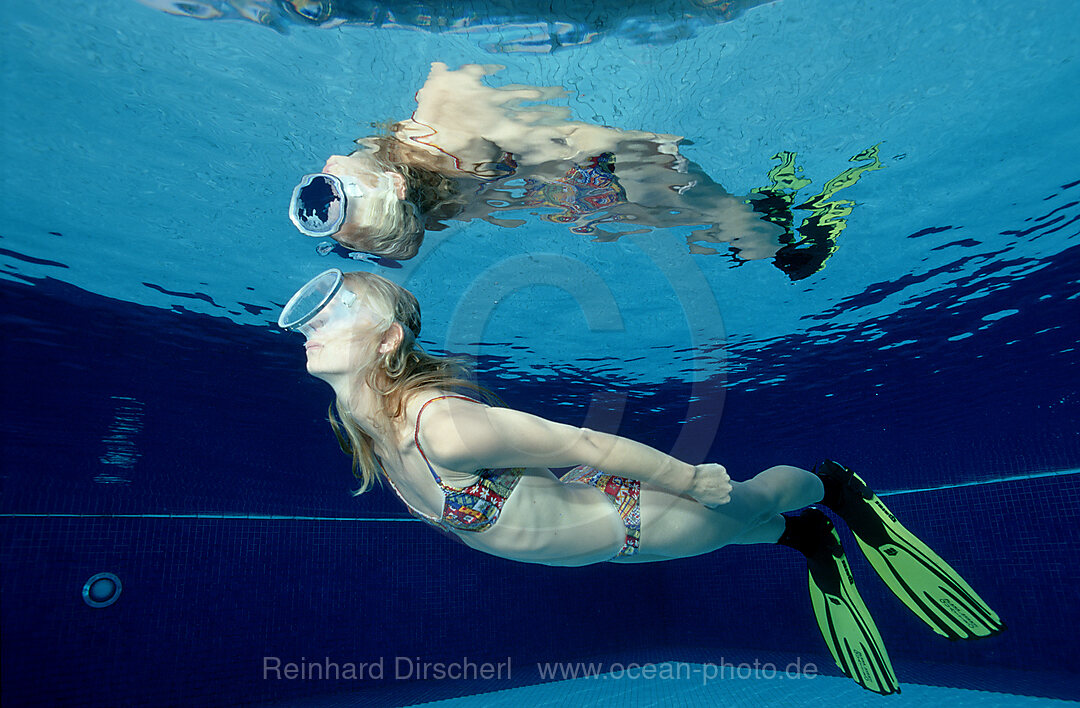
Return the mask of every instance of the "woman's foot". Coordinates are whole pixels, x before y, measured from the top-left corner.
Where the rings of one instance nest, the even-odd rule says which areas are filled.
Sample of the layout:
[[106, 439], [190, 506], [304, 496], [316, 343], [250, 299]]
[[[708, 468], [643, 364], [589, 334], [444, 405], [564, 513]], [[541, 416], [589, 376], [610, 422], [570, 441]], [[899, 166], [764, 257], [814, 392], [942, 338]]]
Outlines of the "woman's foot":
[[822, 511], [811, 507], [793, 515], [785, 515], [785, 530], [777, 543], [796, 549], [807, 558], [809, 592], [818, 626], [836, 663], [845, 674], [867, 689], [883, 695], [900, 692], [899, 686], [885, 647], [875, 624], [855, 586], [839, 537], [832, 523]]

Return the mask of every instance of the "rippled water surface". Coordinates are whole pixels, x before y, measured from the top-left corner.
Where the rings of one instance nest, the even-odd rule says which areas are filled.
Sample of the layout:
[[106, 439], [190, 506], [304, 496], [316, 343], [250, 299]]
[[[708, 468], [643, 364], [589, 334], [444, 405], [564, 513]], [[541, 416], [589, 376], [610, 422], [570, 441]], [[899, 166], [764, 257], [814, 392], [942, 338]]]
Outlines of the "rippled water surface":
[[[1050, 2], [1001, 7], [968, 4], [773, 2], [721, 17], [692, 19], [683, 38], [634, 35], [621, 20], [596, 33], [597, 17], [573, 17], [588, 40], [529, 50], [399, 16], [388, 29], [353, 7], [351, 17], [302, 19], [279, 8], [273, 18], [239, 5], [186, 6], [186, 13], [219, 18], [199, 21], [127, 0], [6, 6], [3, 39], [5, 202], [8, 206], [0, 259], [3, 277], [28, 283], [50, 277], [114, 299], [208, 314], [270, 329], [278, 305], [313, 271], [350, 263], [341, 249], [324, 256], [287, 222], [285, 208], [293, 183], [379, 123], [407, 117], [431, 61], [500, 63], [506, 67], [491, 82], [563, 86], [569, 95], [560, 101], [575, 120], [686, 136], [683, 152], [733, 195], [763, 187], [779, 153], [793, 153], [810, 197], [868, 146], [877, 145], [882, 166], [837, 195], [851, 210], [822, 271], [794, 283], [768, 260], [741, 261], [719, 244], [715, 254], [691, 254], [685, 227], [597, 242], [526, 213], [524, 225], [510, 230], [475, 221], [429, 235], [419, 256], [397, 269], [371, 265], [415, 290], [425, 307], [427, 345], [498, 356], [525, 375], [568, 363], [585, 372], [608, 371], [644, 383], [716, 374], [723, 343], [748, 355], [766, 343], [875, 342], [881, 352], [956, 342], [985, 332], [1069, 292], [1032, 293], [1008, 307], [989, 295], [1017, 288], [1062, 257], [1077, 237], [1077, 94], [1061, 87], [1077, 85], [1073, 3]], [[904, 320], [930, 311], [934, 327], [905, 332]], [[517, 37], [528, 16], [483, 30]]]

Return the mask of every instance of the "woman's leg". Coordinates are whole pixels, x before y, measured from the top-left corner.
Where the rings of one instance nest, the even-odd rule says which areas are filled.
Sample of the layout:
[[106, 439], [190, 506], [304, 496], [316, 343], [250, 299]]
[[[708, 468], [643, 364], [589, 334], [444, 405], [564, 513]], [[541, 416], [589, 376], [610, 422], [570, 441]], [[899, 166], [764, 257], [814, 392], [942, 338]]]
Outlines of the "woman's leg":
[[747, 482], [734, 482], [730, 502], [711, 509], [686, 496], [678, 496], [643, 483], [640, 498], [642, 527], [639, 552], [644, 556], [685, 557], [706, 553], [729, 544], [775, 543], [784, 531], [784, 520], [779, 513], [805, 507], [821, 500], [824, 494], [822, 482], [815, 474], [791, 466], [782, 465], [767, 469]]

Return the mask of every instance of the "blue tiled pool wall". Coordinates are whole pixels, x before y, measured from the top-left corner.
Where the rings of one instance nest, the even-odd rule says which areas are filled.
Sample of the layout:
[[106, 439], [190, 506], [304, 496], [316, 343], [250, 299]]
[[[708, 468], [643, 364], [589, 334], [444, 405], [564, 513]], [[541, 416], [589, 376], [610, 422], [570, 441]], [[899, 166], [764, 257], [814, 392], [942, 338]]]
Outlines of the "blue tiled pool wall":
[[[212, 513], [332, 515], [367, 513], [376, 494], [355, 501], [347, 492], [355, 486], [325, 420], [330, 388], [305, 374], [302, 350], [288, 337], [207, 317], [137, 307], [102, 298], [54, 281], [44, 281], [36, 288], [4, 285], [8, 334], [4, 342], [5, 361], [15, 374], [4, 378], [5, 445], [20, 463], [6, 466], [2, 511], [29, 513]], [[130, 471], [122, 464], [106, 464], [118, 419], [138, 417], [123, 435], [138, 452]], [[95, 483], [104, 474], [128, 480], [117, 484]]]
[[[337, 453], [322, 418], [328, 392], [303, 374], [301, 356], [286, 338], [186, 313], [164, 313], [105, 300], [57, 283], [44, 281], [35, 288], [4, 284], [5, 322], [5, 381], [3, 493], [3, 696], [9, 704], [225, 704], [352, 688], [356, 685], [261, 680], [262, 656], [324, 657], [356, 662], [385, 657], [513, 661], [519, 678], [531, 662], [671, 649], [672, 658], [709, 660], [720, 650], [823, 654], [805, 593], [805, 570], [796, 555], [778, 547], [730, 548], [711, 556], [653, 565], [555, 569], [515, 564], [468, 551], [415, 522], [86, 517], [91, 514], [184, 514], [407, 518], [385, 491], [349, 498], [348, 461]], [[1034, 340], [1028, 349], [1004, 349], [998, 370], [1025, 374], [987, 382], [984, 369], [937, 361], [950, 375], [913, 378], [914, 361], [875, 399], [846, 400], [843, 382], [813, 383], [813, 369], [781, 390], [737, 391], [726, 396], [721, 431], [712, 453], [741, 477], [777, 461], [808, 464], [825, 454], [842, 458], [888, 489], [929, 487], [956, 471], [985, 470], [986, 479], [1076, 463], [1077, 402], [1062, 385], [1075, 370], [1071, 361], [1045, 356], [1046, 341]], [[1077, 570], [1071, 561], [1078, 538], [1077, 476], [993, 483], [890, 497], [894, 510], [970, 580], [1011, 626], [1003, 637], [967, 644], [947, 643], [902, 610], [851, 546], [854, 571], [895, 661], [1074, 671]], [[129, 468], [107, 464], [107, 435], [125, 403], [114, 395], [138, 399], [142, 414], [133, 436], [140, 456]], [[115, 572], [125, 586], [113, 607], [91, 610], [79, 597], [84, 580], [101, 571]], [[642, 404], [630, 413], [623, 431], [663, 447], [675, 429]], [[495, 382], [511, 402], [560, 417], [564, 412], [540, 396], [544, 382]], [[125, 484], [94, 483], [103, 470], [131, 480]], [[657, 392], [647, 404], [678, 399], [678, 387]], [[984, 396], [964, 409], [963, 389]], [[72, 517], [19, 517], [12, 514], [76, 514]], [[902, 391], [919, 380], [918, 394]]]
[[[470, 551], [414, 523], [193, 519], [6, 517], [3, 525], [3, 693], [7, 705], [222, 705], [344, 690], [379, 689], [380, 682], [263, 680], [264, 656], [338, 662], [405, 661], [510, 661], [518, 681], [532, 679], [536, 661], [570, 661], [603, 655], [639, 662], [650, 660], [713, 661], [747, 655], [773, 660], [776, 651], [831, 672], [809, 608], [802, 561], [778, 547], [730, 548], [711, 556], [652, 565], [568, 569], [521, 566]], [[933, 664], [1069, 671], [1076, 641], [1072, 634], [1080, 619], [1074, 590], [1080, 578], [1066, 551], [1077, 544], [1076, 518], [1053, 512], [1042, 502], [1049, 497], [1076, 506], [1077, 485], [1058, 478], [895, 497], [893, 507], [961, 570], [1011, 626], [1003, 637], [970, 643], [951, 643], [937, 636], [901, 608], [855, 552], [851, 557], [860, 588], [905, 682], [949, 682]], [[84, 580], [103, 569], [116, 573], [125, 585], [119, 602], [100, 611], [84, 605], [79, 592]], [[1035, 509], [1020, 530], [1003, 521], [1017, 505]], [[1022, 689], [1064, 698], [1059, 685]], [[956, 515], [956, 506], [982, 513]], [[910, 662], [929, 662], [926, 672]], [[497, 682], [475, 690], [507, 687]], [[1009, 692], [1009, 684], [986, 687]]]

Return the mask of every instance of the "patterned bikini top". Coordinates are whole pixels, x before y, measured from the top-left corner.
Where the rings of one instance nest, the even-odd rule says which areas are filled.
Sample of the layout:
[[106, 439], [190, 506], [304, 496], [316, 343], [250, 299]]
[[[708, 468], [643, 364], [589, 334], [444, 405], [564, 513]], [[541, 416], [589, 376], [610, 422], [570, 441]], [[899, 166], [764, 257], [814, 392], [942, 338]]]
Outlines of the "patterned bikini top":
[[445, 499], [441, 517], [437, 517], [423, 513], [410, 505], [387, 476], [391, 487], [413, 515], [441, 528], [460, 531], [481, 532], [490, 529], [497, 520], [503, 506], [524, 473], [523, 468], [493, 469], [480, 469], [475, 472], [480, 477], [475, 483], [464, 489], [455, 488], [444, 483], [428, 459], [419, 441], [420, 419], [425, 408], [434, 401], [446, 398], [456, 398], [471, 401], [475, 400], [464, 396], [445, 395], [432, 398], [423, 405], [417, 415], [414, 442], [425, 461], [434, 479], [443, 491]]
[[524, 205], [560, 209], [557, 213], [540, 215], [543, 220], [567, 224], [577, 222], [589, 217], [596, 219], [602, 217], [606, 211], [627, 201], [625, 191], [615, 175], [615, 156], [611, 153], [604, 153], [590, 159], [587, 164], [570, 168], [563, 178], [547, 181], [525, 179]]

